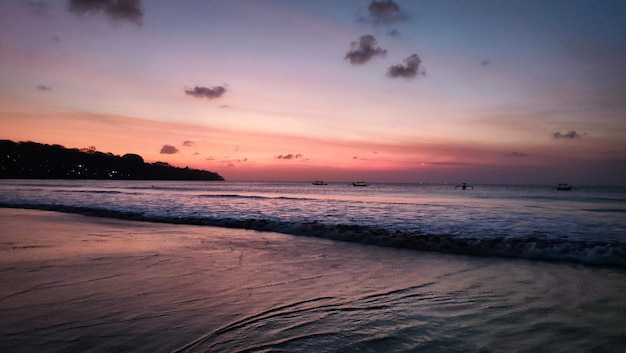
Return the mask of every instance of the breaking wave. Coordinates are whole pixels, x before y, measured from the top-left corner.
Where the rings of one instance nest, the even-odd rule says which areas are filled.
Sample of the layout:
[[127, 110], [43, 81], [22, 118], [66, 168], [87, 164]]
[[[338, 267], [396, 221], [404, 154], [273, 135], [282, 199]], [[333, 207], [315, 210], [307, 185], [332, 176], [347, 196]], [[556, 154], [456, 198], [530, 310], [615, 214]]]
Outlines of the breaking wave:
[[429, 234], [417, 231], [390, 230], [356, 224], [332, 224], [321, 222], [288, 221], [259, 218], [217, 218], [202, 216], [160, 216], [125, 210], [116, 210], [98, 207], [73, 206], [54, 204], [38, 204], [0, 203], [0, 207], [15, 208], [36, 209], [126, 220], [189, 225], [209, 226], [281, 233], [298, 236], [308, 236], [364, 244], [417, 250], [478, 256], [490, 256], [553, 261], [564, 261], [589, 265], [626, 267], [626, 246], [618, 241], [552, 238], [539, 234], [522, 237], [509, 237], [501, 235], [465, 236], [461, 234]]

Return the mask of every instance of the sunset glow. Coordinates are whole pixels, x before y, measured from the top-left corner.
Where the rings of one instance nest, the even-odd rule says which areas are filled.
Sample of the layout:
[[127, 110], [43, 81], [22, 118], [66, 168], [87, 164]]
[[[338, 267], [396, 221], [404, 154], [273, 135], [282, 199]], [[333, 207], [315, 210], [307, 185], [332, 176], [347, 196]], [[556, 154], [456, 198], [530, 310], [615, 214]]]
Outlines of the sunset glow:
[[501, 1], [221, 1], [109, 0], [95, 6], [93, 1], [8, 0], [0, 3], [0, 139], [58, 144], [71, 148], [93, 147], [113, 154], [138, 153], [148, 162], [159, 161], [217, 172], [227, 180], [255, 180], [420, 182], [625, 184], [626, 172], [626, 10], [623, 1], [559, 1], [523, 2]]

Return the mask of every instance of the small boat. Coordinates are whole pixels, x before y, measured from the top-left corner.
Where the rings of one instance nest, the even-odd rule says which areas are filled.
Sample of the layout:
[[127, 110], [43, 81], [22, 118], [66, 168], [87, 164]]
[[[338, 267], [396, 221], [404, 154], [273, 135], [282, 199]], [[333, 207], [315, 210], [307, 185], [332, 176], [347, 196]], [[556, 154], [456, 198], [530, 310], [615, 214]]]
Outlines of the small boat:
[[327, 183], [321, 180], [317, 180], [312, 183], [314, 185], [327, 185]]
[[474, 189], [474, 187], [466, 183], [462, 183], [462, 184], [455, 186], [455, 189], [460, 188], [463, 190], [470, 189]]
[[564, 183], [559, 183], [554, 189], [558, 191], [568, 191], [572, 190], [572, 186], [568, 184]]
[[353, 182], [352, 185], [353, 186], [366, 187], [367, 185], [367, 183], [363, 181], [356, 181], [358, 182]]

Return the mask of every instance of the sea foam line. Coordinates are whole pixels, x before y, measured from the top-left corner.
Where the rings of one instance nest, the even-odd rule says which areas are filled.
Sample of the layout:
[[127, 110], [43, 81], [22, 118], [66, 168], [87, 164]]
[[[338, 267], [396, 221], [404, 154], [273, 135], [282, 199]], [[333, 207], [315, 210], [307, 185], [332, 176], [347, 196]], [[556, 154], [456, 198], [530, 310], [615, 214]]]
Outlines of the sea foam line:
[[308, 236], [371, 245], [408, 249], [478, 256], [486, 256], [531, 259], [549, 261], [565, 261], [590, 265], [626, 267], [626, 244], [613, 241], [598, 241], [550, 238], [543, 236], [513, 237], [498, 236], [486, 237], [467, 237], [462, 235], [442, 234], [428, 234], [418, 231], [405, 232], [352, 224], [329, 224], [315, 221], [309, 222], [292, 222], [262, 219], [244, 218], [179, 217], [157, 216], [147, 215], [141, 212], [125, 211], [91, 207], [50, 204], [14, 204], [0, 203], [0, 207], [13, 208], [35, 209], [126, 220], [174, 224], [207, 226], [273, 232], [299, 236]]

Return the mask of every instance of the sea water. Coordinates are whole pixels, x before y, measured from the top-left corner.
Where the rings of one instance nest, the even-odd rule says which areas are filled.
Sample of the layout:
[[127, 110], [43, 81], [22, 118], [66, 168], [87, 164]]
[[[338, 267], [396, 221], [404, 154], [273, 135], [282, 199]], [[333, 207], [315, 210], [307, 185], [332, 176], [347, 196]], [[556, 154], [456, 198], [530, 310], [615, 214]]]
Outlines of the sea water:
[[556, 191], [550, 186], [477, 185], [467, 191], [444, 184], [374, 184], [357, 188], [346, 182], [320, 186], [304, 183], [6, 180], [0, 182], [0, 206], [62, 211], [99, 217], [33, 213], [15, 209], [3, 226], [0, 262], [0, 339], [6, 352], [122, 351], [173, 352], [623, 352], [626, 339], [625, 190], [619, 187], [578, 187], [571, 191]]
[[2, 180], [0, 184], [0, 206], [48, 209], [92, 215], [167, 223], [205, 225], [260, 230], [403, 248], [484, 256], [498, 256], [545, 260], [570, 261], [593, 265], [626, 266], [626, 187], [580, 186], [570, 191], [557, 191], [552, 186], [476, 185], [464, 190], [452, 184], [392, 184], [374, 183], [364, 187], [356, 187], [348, 183], [331, 183], [321, 186], [310, 183], [276, 182], [222, 182], [50, 180]]

